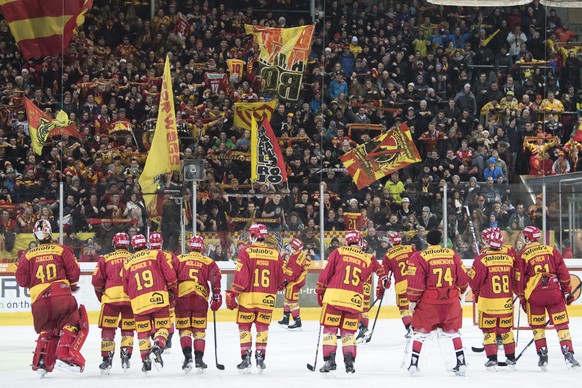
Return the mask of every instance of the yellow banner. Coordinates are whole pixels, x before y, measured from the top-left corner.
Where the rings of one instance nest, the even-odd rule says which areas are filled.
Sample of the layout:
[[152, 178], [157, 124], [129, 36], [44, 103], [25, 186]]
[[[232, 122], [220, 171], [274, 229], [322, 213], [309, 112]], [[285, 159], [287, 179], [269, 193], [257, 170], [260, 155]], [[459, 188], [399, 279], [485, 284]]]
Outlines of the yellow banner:
[[163, 178], [164, 174], [180, 169], [179, 143], [177, 133], [175, 109], [170, 70], [169, 58], [166, 56], [160, 99], [159, 110], [155, 132], [144, 169], [139, 179], [139, 184], [141, 185], [144, 199], [150, 217], [161, 216], [156, 193], [164, 188], [163, 185], [165, 181]]
[[252, 124], [252, 119], [253, 115], [257, 122], [261, 122], [265, 119], [270, 120], [279, 100], [275, 99], [268, 102], [238, 103], [234, 103], [234, 125], [240, 128], [251, 130]]

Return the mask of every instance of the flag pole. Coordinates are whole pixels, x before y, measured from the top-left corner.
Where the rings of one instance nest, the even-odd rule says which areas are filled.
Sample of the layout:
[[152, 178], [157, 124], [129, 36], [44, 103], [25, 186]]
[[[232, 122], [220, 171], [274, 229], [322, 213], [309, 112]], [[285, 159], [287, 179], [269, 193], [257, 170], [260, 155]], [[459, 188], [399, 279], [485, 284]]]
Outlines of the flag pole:
[[[64, 217], [64, 183], [62, 179], [61, 178], [59, 185], [59, 215], [60, 213], [59, 222], [59, 243], [63, 245], [64, 223], [63, 224]], [[62, 161], [62, 156], [61, 159]]]

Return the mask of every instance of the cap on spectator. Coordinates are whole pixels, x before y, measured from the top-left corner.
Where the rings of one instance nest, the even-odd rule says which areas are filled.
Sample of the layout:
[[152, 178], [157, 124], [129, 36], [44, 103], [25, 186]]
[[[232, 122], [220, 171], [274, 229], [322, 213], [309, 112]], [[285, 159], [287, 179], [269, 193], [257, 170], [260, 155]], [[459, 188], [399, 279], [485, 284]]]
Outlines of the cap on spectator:
[[559, 151], [558, 154], [558, 156], [565, 156], [565, 153], [563, 151]]
[[330, 244], [333, 244], [335, 242], [339, 244], [339, 242], [338, 238], [335, 237], [331, 239]]
[[403, 197], [401, 201], [401, 202], [405, 203], [404, 202], [410, 203], [410, 199], [407, 197]]
[[358, 42], [358, 38], [354, 36], [353, 38], [352, 36], [352, 43], [357, 43]]
[[119, 62], [121, 63], [125, 63], [128, 61], [126, 59], [122, 58], [122, 60], [121, 58]]
[[118, 112], [121, 113], [122, 112], [126, 112], [126, 109], [124, 108], [120, 108]]
[[423, 213], [424, 211], [429, 212], [430, 212], [430, 207], [426, 206], [425, 205], [422, 209]]
[[468, 83], [467, 82], [464, 86], [464, 88], [469, 88], [472, 86]]
[[514, 96], [514, 92], [510, 90], [509, 89], [506, 93], [506, 95]]
[[414, 107], [410, 106], [408, 109], [410, 112], [410, 110], [414, 111], [415, 110]]
[[409, 84], [408, 82], [408, 86], [413, 86], [414, 88], [414, 83], [410, 82]]
[[288, 113], [287, 117], [294, 117], [294, 114], [292, 113]]
[[496, 164], [497, 162], [495, 158], [494, 157], [490, 157], [488, 160], [488, 164]]
[[349, 203], [352, 204], [358, 205], [356, 204], [358, 204], [358, 200], [354, 198], [353, 198], [351, 199], [350, 199]]

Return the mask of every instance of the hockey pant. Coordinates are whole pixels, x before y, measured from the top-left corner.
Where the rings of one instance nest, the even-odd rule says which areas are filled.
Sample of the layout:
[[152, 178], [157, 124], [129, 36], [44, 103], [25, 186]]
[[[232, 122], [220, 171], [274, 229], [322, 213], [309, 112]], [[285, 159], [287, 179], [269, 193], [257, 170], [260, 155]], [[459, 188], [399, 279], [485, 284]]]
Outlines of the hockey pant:
[[135, 323], [134, 315], [130, 304], [114, 304], [104, 303], [101, 308], [98, 326], [102, 329], [101, 334], [101, 351], [102, 357], [106, 357], [115, 351], [115, 337], [117, 328], [121, 328], [121, 341], [120, 348], [126, 350], [130, 356], [133, 350]]
[[486, 355], [488, 358], [497, 357], [498, 349], [497, 340], [497, 336], [501, 337], [506, 357], [512, 357], [515, 353], [515, 347], [514, 334], [512, 330], [513, 322], [513, 313], [501, 315], [484, 313], [480, 311], [479, 314], [479, 326], [483, 333], [484, 337], [483, 343], [485, 348]]
[[248, 351], [252, 350], [252, 339], [251, 328], [254, 323], [256, 332], [255, 347], [255, 351], [261, 351], [264, 356], [266, 356], [266, 350], [268, 339], [268, 331], [270, 323], [272, 319], [272, 311], [263, 309], [250, 309], [239, 305], [237, 313], [237, 324], [239, 328], [239, 337], [241, 356], [245, 357]]
[[195, 356], [203, 356], [205, 349], [205, 343], [207, 323], [208, 303], [205, 299], [197, 295], [190, 295], [178, 299], [175, 310], [176, 316], [176, 327], [179, 331], [181, 347], [184, 355], [191, 355], [193, 348]]
[[169, 306], [164, 306], [157, 310], [148, 314], [135, 314], [135, 320], [137, 335], [141, 357], [143, 361], [147, 360], [149, 356], [151, 348], [151, 342], [149, 336], [153, 330], [155, 330], [154, 339], [154, 343], [164, 350], [169, 333], [170, 323], [170, 315]]
[[551, 323], [557, 331], [561, 349], [563, 353], [569, 351], [574, 353], [569, 327], [569, 318], [566, 309], [564, 298], [559, 289], [552, 289], [548, 290], [534, 290], [527, 301], [528, 322], [533, 331], [535, 342], [536, 350], [539, 354], [541, 348], [547, 348], [547, 344], [545, 336], [546, 310]]
[[357, 347], [355, 335], [358, 327], [359, 313], [348, 312], [337, 309], [331, 305], [325, 303], [322, 308], [322, 313], [320, 323], [323, 327], [323, 354], [326, 361], [330, 358], [331, 353], [336, 353], [337, 347], [337, 339], [338, 329], [342, 340], [342, 350], [344, 357], [348, 354], [351, 354], [355, 360], [357, 353]]

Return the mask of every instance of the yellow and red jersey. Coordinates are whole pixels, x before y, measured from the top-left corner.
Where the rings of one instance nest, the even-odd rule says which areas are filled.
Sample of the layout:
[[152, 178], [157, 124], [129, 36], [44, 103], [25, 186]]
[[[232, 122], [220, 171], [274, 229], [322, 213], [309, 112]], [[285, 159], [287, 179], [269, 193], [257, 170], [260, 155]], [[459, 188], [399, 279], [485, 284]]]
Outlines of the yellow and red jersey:
[[284, 263], [282, 258], [277, 250], [263, 243], [259, 242], [245, 247], [238, 253], [238, 260], [231, 289], [235, 293], [239, 295], [238, 301], [239, 305], [249, 309], [253, 309], [272, 310], [275, 306], [276, 296], [277, 290], [281, 289], [284, 281], [283, 267]]
[[443, 247], [439, 245], [431, 245], [425, 250], [414, 253], [410, 258], [408, 262], [409, 267], [407, 277], [408, 284], [407, 291], [407, 297], [412, 302], [417, 302], [421, 299], [433, 304], [446, 304], [459, 297], [467, 288], [469, 278], [464, 268], [460, 258], [453, 249]]
[[473, 275], [469, 282], [474, 294], [478, 297], [478, 307], [479, 311], [489, 314], [510, 314], [513, 310], [513, 305], [512, 301], [516, 282], [515, 277], [515, 255], [503, 246], [501, 250], [487, 249], [481, 252], [474, 260], [472, 270]]
[[373, 255], [365, 253], [357, 246], [352, 245], [337, 248], [329, 256], [325, 267], [320, 274], [318, 281], [318, 287], [325, 288], [325, 293], [323, 302], [332, 305], [336, 308], [344, 311], [356, 313], [362, 312], [364, 308], [365, 288], [365, 284], [374, 271], [380, 277], [385, 274], [384, 270]]
[[382, 265], [386, 273], [392, 272], [394, 275], [394, 285], [396, 294], [398, 295], [406, 293], [407, 285], [408, 259], [417, 251], [412, 245], [405, 245], [399, 244], [390, 248], [386, 253], [382, 260]]
[[301, 250], [292, 254], [284, 265], [284, 272], [285, 280], [290, 283], [298, 283], [302, 282], [305, 278], [307, 274], [307, 268], [311, 261], [310, 257], [306, 255], [304, 251]]
[[200, 252], [193, 251], [193, 252], [175, 257], [173, 263], [174, 268], [177, 274], [178, 286], [178, 297], [186, 297], [195, 294], [208, 301], [212, 285], [214, 285], [213, 294], [219, 294], [221, 289], [221, 273], [219, 268], [215, 262], [210, 258], [201, 254]]
[[118, 249], [100, 258], [94, 270], [92, 278], [92, 283], [97, 293], [102, 293], [103, 295], [101, 302], [119, 305], [129, 304], [130, 299], [123, 289], [123, 268], [125, 260], [132, 254], [124, 249]]
[[133, 254], [124, 262], [123, 273], [123, 288], [125, 293], [129, 296], [134, 313], [139, 315], [151, 313], [162, 307], [169, 306], [169, 293], [176, 294], [176, 274], [170, 262], [167, 261], [163, 252], [159, 250], [143, 250]]
[[560, 288], [564, 291], [570, 287], [570, 279], [569, 272], [559, 251], [553, 247], [537, 243], [529, 243], [518, 256], [516, 261], [517, 295], [524, 295], [527, 299], [535, 289], [539, 287], [550, 289]]
[[80, 269], [73, 251], [68, 247], [63, 245], [49, 243], [51, 244], [43, 244], [26, 252], [19, 260], [15, 276], [19, 285], [30, 289], [30, 296], [33, 303], [49, 288], [54, 285], [60, 289], [59, 294], [70, 293], [70, 288], [62, 285], [69, 285], [78, 282], [80, 275]]

